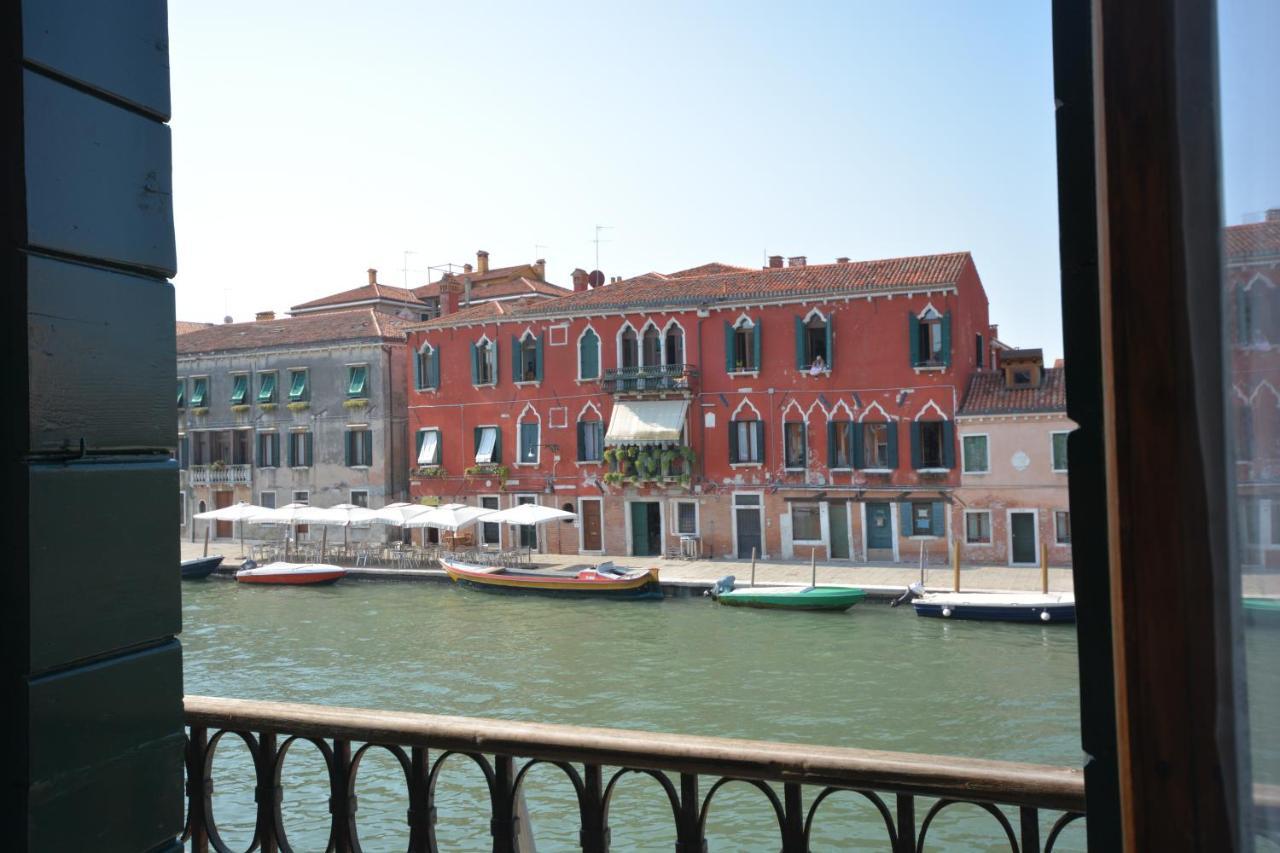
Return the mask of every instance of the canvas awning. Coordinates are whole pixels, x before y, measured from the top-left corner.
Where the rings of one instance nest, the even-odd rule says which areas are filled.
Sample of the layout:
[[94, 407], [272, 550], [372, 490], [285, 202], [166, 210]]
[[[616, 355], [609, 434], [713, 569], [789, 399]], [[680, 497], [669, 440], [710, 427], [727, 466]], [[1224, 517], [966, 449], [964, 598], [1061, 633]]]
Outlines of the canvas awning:
[[660, 401], [622, 401], [615, 403], [604, 441], [605, 446], [632, 445], [648, 445], [664, 443], [679, 443], [688, 406], [688, 400], [664, 400]]

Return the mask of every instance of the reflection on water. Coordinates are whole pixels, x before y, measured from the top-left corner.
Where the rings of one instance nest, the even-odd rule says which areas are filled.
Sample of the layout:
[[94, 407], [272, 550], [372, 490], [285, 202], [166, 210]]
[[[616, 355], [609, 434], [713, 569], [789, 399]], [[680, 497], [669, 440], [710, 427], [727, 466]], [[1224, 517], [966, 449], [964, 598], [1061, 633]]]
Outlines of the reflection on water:
[[[251, 588], [215, 580], [184, 584], [184, 642], [187, 692], [215, 695], [922, 752], [1066, 765], [1080, 763], [1075, 635], [1071, 627], [958, 623], [916, 618], [911, 611], [866, 601], [845, 614], [781, 613], [718, 607], [705, 600], [624, 603], [530, 599], [465, 591], [441, 585], [349, 583], [314, 589]], [[359, 822], [367, 850], [396, 849], [404, 835], [405, 789], [394, 758], [372, 750], [360, 769]], [[438, 834], [444, 849], [475, 850], [487, 844], [488, 808], [480, 771], [453, 757], [441, 777]], [[673, 849], [670, 807], [655, 781], [633, 774], [620, 783], [611, 816], [614, 849]], [[328, 818], [323, 765], [312, 746], [299, 742], [288, 757], [287, 826], [297, 849], [323, 849]], [[716, 798], [708, 824], [712, 848], [777, 849], [777, 834], [762, 794], [744, 785], [728, 785]], [[577, 848], [571, 784], [555, 767], [538, 767], [527, 780], [527, 798], [539, 851]], [[823, 802], [814, 849], [846, 849], [855, 842], [878, 843], [886, 837], [873, 808], [851, 794]], [[215, 813], [230, 835], [242, 838], [252, 825], [252, 776], [233, 772], [247, 763], [245, 750], [226, 739], [217, 759]], [[976, 809], [954, 809], [941, 816], [929, 835], [949, 850], [997, 841], [998, 826]]]

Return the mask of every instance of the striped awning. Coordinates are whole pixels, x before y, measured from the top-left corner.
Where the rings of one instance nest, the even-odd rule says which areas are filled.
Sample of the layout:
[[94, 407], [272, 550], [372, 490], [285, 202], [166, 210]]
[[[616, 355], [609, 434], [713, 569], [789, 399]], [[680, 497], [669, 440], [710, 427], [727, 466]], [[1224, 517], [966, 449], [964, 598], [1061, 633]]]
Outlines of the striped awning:
[[666, 400], [662, 401], [623, 401], [615, 403], [604, 441], [605, 446], [632, 445], [647, 445], [679, 442], [688, 406], [688, 400]]

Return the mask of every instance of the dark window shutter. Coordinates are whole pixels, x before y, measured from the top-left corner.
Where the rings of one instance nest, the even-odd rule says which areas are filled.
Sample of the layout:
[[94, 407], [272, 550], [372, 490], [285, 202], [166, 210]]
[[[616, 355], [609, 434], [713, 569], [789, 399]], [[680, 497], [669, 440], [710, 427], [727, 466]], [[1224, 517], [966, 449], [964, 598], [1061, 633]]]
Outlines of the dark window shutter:
[[751, 461], [764, 463], [767, 457], [765, 441], [764, 421], [756, 421], [755, 426], [757, 441], [757, 456]]
[[890, 421], [888, 424], [888, 467], [895, 470], [899, 467], [898, 454], [898, 435], [899, 427], [897, 422]]
[[599, 340], [593, 331], [587, 330], [583, 335], [580, 341], [580, 375], [582, 379], [596, 379], [599, 375]]
[[495, 386], [499, 384], [500, 355], [499, 350], [499, 342], [496, 336], [492, 344], [492, 381]]
[[437, 346], [432, 352], [429, 364], [429, 379], [430, 387], [437, 389], [440, 387], [441, 347]]
[[349, 430], [348, 430], [345, 437], [345, 463], [347, 467], [351, 467], [353, 463], [353, 444], [354, 432]]
[[805, 331], [805, 323], [803, 317], [797, 316], [794, 318], [795, 340], [795, 357], [797, 370], [805, 370], [808, 366], [806, 362]]
[[495, 464], [501, 463], [502, 435], [502, 431], [500, 427], [494, 426], [495, 436], [492, 459], [491, 461]]
[[303, 444], [304, 456], [304, 464], [308, 467], [313, 466], [313, 434], [309, 431], [304, 434]]
[[942, 426], [943, 444], [943, 466], [949, 469], [954, 468], [955, 463], [954, 432], [954, 426], [953, 422], [948, 420], [943, 422]]
[[415, 466], [419, 464], [418, 460], [420, 458], [425, 440], [426, 430], [418, 430], [416, 434], [415, 452], [414, 456], [413, 465]]
[[921, 363], [921, 355], [919, 347], [919, 330], [920, 322], [914, 313], [909, 314], [909, 331], [910, 363], [913, 367]]
[[544, 373], [544, 338], [542, 334], [537, 337], [536, 350], [536, 378], [539, 382], [542, 381]]
[[725, 356], [726, 372], [731, 373], [736, 369], [735, 359], [735, 333], [734, 328], [727, 320], [724, 324], [725, 336]]
[[518, 382], [523, 379], [521, 367], [522, 355], [522, 349], [520, 341], [516, 336], [511, 336], [512, 348], [511, 358], [512, 378], [514, 382]]
[[729, 461], [731, 464], [739, 461], [738, 436], [738, 429], [736, 421], [729, 421], [729, 439], [728, 443], [729, 451]]
[[266, 438], [266, 434], [264, 433], [258, 435], [257, 448], [257, 467], [264, 467], [264, 446]]
[[481, 441], [481, 430], [478, 426], [473, 429], [473, 448], [471, 456], [473, 460], [478, 453]]
[[840, 430], [838, 422], [827, 422], [827, 464], [829, 468], [835, 468], [837, 463], [836, 452], [836, 444]]
[[470, 345], [471, 377], [473, 385], [479, 384], [479, 371], [478, 350], [477, 346], [473, 341]]
[[826, 365], [828, 369], [832, 369], [834, 365], [833, 332], [834, 322], [834, 313], [828, 318], [825, 330], [826, 358]]
[[942, 359], [944, 365], [950, 366], [952, 358], [951, 353], [951, 335], [952, 315], [952, 311], [947, 311], [942, 320]]
[[586, 461], [586, 431], [587, 423], [579, 421], [576, 426], [577, 438], [577, 461]]
[[863, 468], [864, 448], [865, 439], [864, 432], [864, 425], [860, 423], [851, 423], [849, 426], [851, 442], [851, 463], [853, 468], [858, 469]]
[[373, 461], [373, 430], [365, 430], [360, 433], [363, 449], [362, 464], [367, 465], [372, 465]]
[[180, 468], [184, 470], [188, 470], [190, 463], [190, 435], [184, 435], [181, 440]]
[[762, 318], [757, 318], [752, 329], [753, 335], [753, 368], [757, 371], [761, 369], [761, 324]]
[[931, 535], [938, 537], [943, 536], [945, 532], [945, 510], [946, 504], [941, 501], [936, 501], [931, 504]]
[[985, 362], [984, 343], [983, 334], [976, 334], [976, 362], [978, 370], [983, 370]]
[[906, 537], [912, 536], [914, 530], [914, 521], [912, 515], [912, 506], [910, 502], [903, 502], [899, 504], [900, 510], [900, 535]]
[[912, 469], [919, 469], [921, 465], [920, 440], [920, 423], [914, 421], [910, 423], [910, 441], [911, 465]]
[[416, 351], [414, 357], [414, 364], [415, 388], [420, 389], [425, 388], [425, 378], [422, 368], [424, 355], [422, 351]]

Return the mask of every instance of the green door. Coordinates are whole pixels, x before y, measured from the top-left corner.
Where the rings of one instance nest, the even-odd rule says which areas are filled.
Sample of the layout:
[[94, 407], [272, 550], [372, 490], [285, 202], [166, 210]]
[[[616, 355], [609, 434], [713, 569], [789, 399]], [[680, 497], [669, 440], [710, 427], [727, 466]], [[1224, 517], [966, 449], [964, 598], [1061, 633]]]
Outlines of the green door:
[[649, 503], [636, 501], [630, 503], [631, 533], [632, 554], [638, 556], [652, 556], [653, 554], [650, 550], [650, 535], [648, 525], [649, 514], [648, 509]]
[[1010, 517], [1011, 545], [1011, 562], [1015, 564], [1034, 564], [1036, 560], [1036, 534], [1035, 530], [1036, 520], [1035, 512], [1011, 512]]
[[889, 502], [867, 502], [866, 507], [866, 514], [867, 524], [866, 539], [868, 549], [889, 549], [893, 548], [892, 533], [892, 522]]
[[830, 502], [828, 506], [829, 510], [828, 514], [830, 537], [830, 557], [834, 559], [848, 559], [850, 554], [847, 519], [847, 504], [843, 502]]

